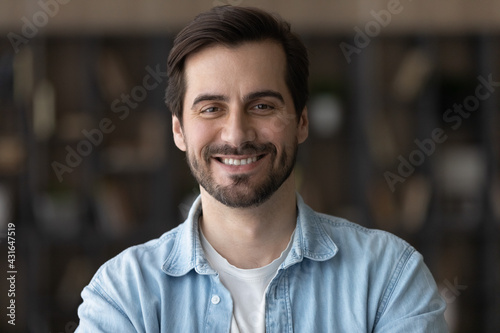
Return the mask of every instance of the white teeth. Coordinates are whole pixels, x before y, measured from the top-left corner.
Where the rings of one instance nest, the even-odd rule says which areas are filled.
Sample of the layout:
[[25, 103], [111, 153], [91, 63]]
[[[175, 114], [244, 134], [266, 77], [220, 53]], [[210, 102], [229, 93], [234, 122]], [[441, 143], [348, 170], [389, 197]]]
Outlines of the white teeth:
[[251, 158], [243, 159], [239, 159], [225, 158], [223, 159], [223, 163], [227, 165], [244, 165], [252, 163], [257, 161], [257, 157], [249, 157]]

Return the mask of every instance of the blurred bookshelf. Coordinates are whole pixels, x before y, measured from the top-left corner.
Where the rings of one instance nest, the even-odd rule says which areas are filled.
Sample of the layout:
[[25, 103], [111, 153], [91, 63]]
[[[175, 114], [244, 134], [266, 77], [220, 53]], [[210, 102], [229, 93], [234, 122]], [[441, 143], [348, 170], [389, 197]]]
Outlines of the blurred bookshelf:
[[[350, 41], [350, 35], [310, 34], [303, 36], [311, 57], [310, 137], [299, 150], [296, 175], [299, 191], [310, 206], [319, 211], [344, 217], [365, 226], [387, 230], [407, 240], [422, 253], [448, 303], [447, 316], [453, 332], [500, 332], [500, 179], [500, 147], [499, 88], [494, 86], [480, 90], [489, 97], [481, 99], [476, 110], [452, 121], [444, 115], [455, 104], [470, 102], [481, 82], [478, 77], [500, 81], [499, 35], [410, 35], [380, 36], [353, 56], [349, 64], [338, 45]], [[9, 222], [15, 222], [18, 232], [18, 329], [27, 332], [59, 332], [77, 322], [77, 308], [81, 301], [79, 294], [101, 264], [128, 247], [157, 237], [182, 222], [196, 189], [182, 153], [175, 148], [171, 138], [170, 115], [164, 104], [165, 78], [157, 73], [164, 72], [172, 35], [111, 36], [49, 36], [32, 40], [16, 55], [7, 40], [0, 41], [0, 230]], [[402, 162], [407, 165], [407, 177], [398, 171]], [[400, 178], [391, 178], [387, 179], [387, 171]], [[0, 330], [8, 329], [2, 321]]]

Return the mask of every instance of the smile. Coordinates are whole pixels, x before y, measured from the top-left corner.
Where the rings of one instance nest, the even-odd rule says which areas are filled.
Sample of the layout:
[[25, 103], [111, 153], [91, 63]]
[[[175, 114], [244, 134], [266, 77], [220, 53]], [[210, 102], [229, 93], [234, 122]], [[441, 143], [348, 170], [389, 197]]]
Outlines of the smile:
[[255, 156], [246, 158], [241, 159], [231, 158], [225, 158], [219, 157], [216, 159], [226, 165], [233, 165], [237, 166], [241, 165], [245, 165], [249, 164], [254, 163], [263, 157], [264, 156]]
[[257, 157], [252, 157], [251, 158], [243, 159], [239, 159], [225, 158], [221, 161], [225, 164], [228, 165], [244, 165], [252, 163], [257, 161]]

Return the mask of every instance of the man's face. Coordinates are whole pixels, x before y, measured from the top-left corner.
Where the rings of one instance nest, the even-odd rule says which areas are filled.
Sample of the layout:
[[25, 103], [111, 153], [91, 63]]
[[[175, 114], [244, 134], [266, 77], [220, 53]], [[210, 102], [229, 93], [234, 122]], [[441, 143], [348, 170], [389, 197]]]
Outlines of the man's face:
[[186, 60], [185, 71], [186, 91], [183, 102], [184, 107], [182, 125], [174, 115], [173, 120], [174, 140], [179, 149], [186, 151], [189, 166], [198, 183], [213, 197], [229, 207], [249, 207], [256, 206], [265, 201], [288, 179], [293, 170], [298, 145], [306, 139], [308, 131], [307, 109], [297, 121], [292, 97], [285, 83], [286, 57], [283, 50], [277, 43], [267, 42], [248, 42], [236, 47], [213, 46], [192, 55]]

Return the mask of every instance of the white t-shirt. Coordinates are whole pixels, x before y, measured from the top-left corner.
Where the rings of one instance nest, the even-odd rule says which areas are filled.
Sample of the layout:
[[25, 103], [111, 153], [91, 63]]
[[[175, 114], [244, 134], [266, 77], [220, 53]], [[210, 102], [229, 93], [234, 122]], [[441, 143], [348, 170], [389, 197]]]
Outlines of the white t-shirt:
[[269, 264], [260, 268], [250, 269], [241, 269], [232, 265], [213, 248], [200, 230], [201, 241], [206, 257], [212, 268], [219, 273], [219, 277], [223, 285], [230, 291], [233, 302], [233, 314], [231, 324], [231, 333], [265, 332], [265, 295], [268, 285], [276, 274], [279, 267], [286, 257], [291, 248], [294, 232], [292, 235], [289, 244], [279, 257]]

